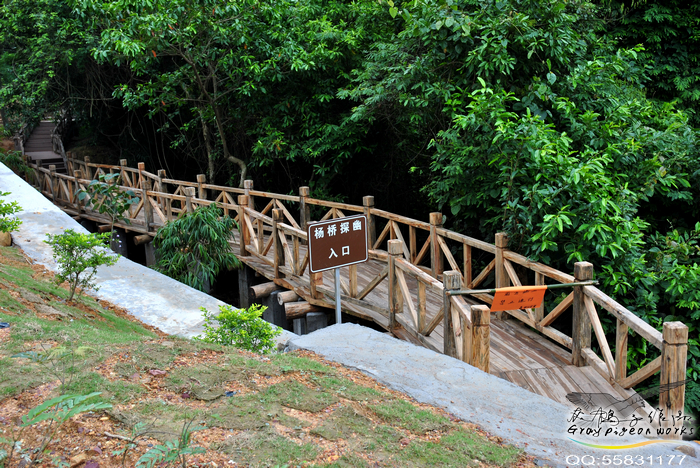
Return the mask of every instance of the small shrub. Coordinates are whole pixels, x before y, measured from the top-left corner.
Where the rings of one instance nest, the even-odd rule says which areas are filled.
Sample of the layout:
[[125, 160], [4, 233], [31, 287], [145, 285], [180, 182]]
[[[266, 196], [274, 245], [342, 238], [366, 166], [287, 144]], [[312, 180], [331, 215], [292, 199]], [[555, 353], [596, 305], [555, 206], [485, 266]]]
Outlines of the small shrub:
[[205, 307], [201, 308], [205, 318], [204, 329], [204, 336], [196, 338], [205, 342], [239, 347], [250, 351], [264, 353], [273, 349], [275, 345], [274, 338], [282, 333], [280, 329], [263, 320], [261, 316], [266, 307], [254, 303], [247, 309], [236, 309], [229, 305], [219, 305], [219, 316], [209, 312]]
[[137, 204], [140, 200], [132, 190], [122, 191], [119, 185], [119, 174], [100, 174], [97, 180], [92, 180], [86, 190], [79, 190], [75, 193], [80, 201], [86, 200], [86, 204], [91, 205], [93, 209], [102, 214], [106, 214], [110, 219], [112, 232], [115, 222], [120, 221], [130, 224], [130, 220], [122, 215], [133, 205]]
[[48, 235], [47, 243], [52, 247], [54, 260], [58, 263], [59, 273], [55, 276], [58, 282], [68, 281], [70, 288], [70, 295], [68, 302], [72, 301], [76, 290], [79, 286], [83, 289], [87, 288], [98, 289], [92, 281], [96, 273], [97, 266], [105, 265], [110, 266], [115, 264], [119, 257], [114, 255], [103, 248], [110, 237], [110, 233], [98, 234], [84, 234], [70, 229], [59, 235]]
[[[3, 200], [0, 200], [0, 232], [11, 232], [17, 230], [22, 221], [13, 216], [17, 212], [21, 211], [21, 207], [15, 201], [7, 202]], [[0, 196], [6, 196], [10, 194], [10, 192], [0, 192]]]
[[26, 175], [28, 171], [28, 168], [23, 158], [21, 153], [17, 151], [12, 151], [4, 152], [0, 149], [0, 161], [6, 166], [18, 175], [22, 177]]

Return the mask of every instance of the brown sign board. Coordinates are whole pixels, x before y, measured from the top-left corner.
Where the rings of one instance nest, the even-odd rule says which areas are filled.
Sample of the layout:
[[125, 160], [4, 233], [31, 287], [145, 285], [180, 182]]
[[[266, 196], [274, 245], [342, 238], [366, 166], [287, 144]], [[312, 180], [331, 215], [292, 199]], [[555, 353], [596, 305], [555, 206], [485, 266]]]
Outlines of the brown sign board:
[[310, 224], [307, 229], [309, 250], [310, 272], [315, 273], [367, 261], [368, 257], [368, 251], [366, 229], [367, 222], [365, 215], [356, 215], [347, 217], [328, 220]]
[[539, 307], [542, 303], [547, 286], [545, 285], [537, 286], [523, 286], [500, 288], [497, 289], [490, 309], [492, 312], [513, 310]]

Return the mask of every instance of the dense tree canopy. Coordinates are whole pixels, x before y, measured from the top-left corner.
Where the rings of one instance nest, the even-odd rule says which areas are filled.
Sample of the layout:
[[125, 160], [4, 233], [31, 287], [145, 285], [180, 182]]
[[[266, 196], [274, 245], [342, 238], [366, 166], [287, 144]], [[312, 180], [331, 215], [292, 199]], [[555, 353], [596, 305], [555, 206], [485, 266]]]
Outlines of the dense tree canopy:
[[[0, 108], [19, 120], [70, 104], [87, 125], [94, 107], [100, 116], [116, 114], [115, 105], [123, 106], [134, 126], [151, 127], [167, 149], [160, 152], [172, 175], [186, 177], [195, 166], [215, 182], [237, 184], [249, 176], [267, 190], [287, 192], [309, 183], [317, 196], [345, 198], [374, 193], [387, 209], [422, 217], [435, 204], [447, 214], [450, 227], [487, 240], [503, 229], [511, 234], [511, 248], [569, 272], [574, 261], [592, 261], [605, 291], [656, 327], [669, 320], [680, 320], [690, 325], [688, 407], [700, 408], [700, 347], [696, 337], [700, 318], [700, 213], [698, 204], [700, 172], [697, 144], [698, 60], [700, 53], [698, 7], [690, 2], [547, 0], [433, 0], [389, 1], [281, 0], [277, 2], [194, 0], [72, 0], [68, 2], [5, 0], [0, 19]], [[636, 368], [657, 357], [633, 338], [629, 365]], [[134, 156], [154, 160], [157, 156], [142, 153]], [[417, 202], [406, 206], [408, 196]]]

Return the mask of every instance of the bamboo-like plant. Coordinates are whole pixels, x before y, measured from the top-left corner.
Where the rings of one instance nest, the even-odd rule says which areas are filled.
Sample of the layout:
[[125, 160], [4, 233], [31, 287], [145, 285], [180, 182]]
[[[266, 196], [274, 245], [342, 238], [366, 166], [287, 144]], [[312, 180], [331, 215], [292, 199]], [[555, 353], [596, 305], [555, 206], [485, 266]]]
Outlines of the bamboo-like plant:
[[207, 284], [212, 285], [217, 274], [224, 268], [229, 269], [240, 268], [241, 264], [232, 251], [229, 242], [233, 237], [233, 229], [237, 228], [235, 221], [227, 216], [221, 217], [221, 211], [214, 203], [206, 207], [200, 207], [189, 213], [184, 213], [177, 219], [168, 223], [159, 230], [154, 240], [154, 244], [157, 250], [158, 261], [154, 269], [194, 288], [204, 291]]

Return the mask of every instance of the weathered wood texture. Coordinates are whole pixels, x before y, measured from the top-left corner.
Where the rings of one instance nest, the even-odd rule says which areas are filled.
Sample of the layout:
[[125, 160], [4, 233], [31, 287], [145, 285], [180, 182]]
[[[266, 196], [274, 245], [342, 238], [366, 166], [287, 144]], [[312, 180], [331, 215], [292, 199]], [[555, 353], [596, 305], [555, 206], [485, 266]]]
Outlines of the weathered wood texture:
[[[309, 273], [306, 228], [312, 221], [310, 205], [327, 210], [320, 220], [342, 217], [349, 213], [363, 213], [368, 217], [367, 230], [370, 261], [341, 270], [341, 307], [346, 313], [370, 320], [403, 338], [439, 352], [445, 352], [531, 390], [565, 403], [563, 396], [571, 388], [593, 388], [619, 395], [659, 370], [665, 380], [683, 377], [687, 348], [674, 325], [661, 333], [593, 286], [578, 287], [550, 311], [543, 306], [530, 310], [517, 310], [506, 313], [518, 320], [491, 320], [488, 306], [494, 297], [483, 293], [470, 296], [451, 296], [444, 293], [457, 284], [470, 290], [493, 281], [497, 287], [522, 284], [534, 276], [534, 283], [584, 281], [593, 277], [593, 266], [584, 262], [575, 264], [574, 276], [528, 259], [507, 249], [507, 235], [499, 232], [493, 245], [443, 228], [443, 214], [431, 212], [428, 223], [377, 209], [373, 196], [364, 196], [362, 206], [312, 199], [307, 186], [299, 188], [299, 197], [253, 190], [253, 181], [245, 181], [243, 189], [207, 184], [204, 175], [196, 176], [196, 183], [166, 178], [165, 171], [147, 172], [143, 163], [132, 169], [123, 159], [117, 167], [76, 160], [68, 155], [68, 175], [30, 163], [28, 178], [37, 189], [70, 215], [105, 225], [109, 220], [76, 199], [75, 193], [103, 174], [118, 174], [121, 190], [133, 190], [142, 200], [124, 213], [130, 223], [115, 223], [116, 227], [139, 234], [139, 242], [148, 242], [162, 225], [184, 213], [215, 203], [239, 223], [230, 246], [251, 271], [269, 279], [269, 285], [290, 290], [277, 295], [280, 302], [297, 317], [316, 307], [333, 308], [332, 273]], [[631, 330], [662, 351], [662, 357], [627, 376], [626, 341]], [[611, 314], [617, 322], [614, 359], [600, 324], [599, 312]], [[574, 330], [570, 337], [554, 327], [555, 320], [570, 313]], [[248, 272], [241, 283], [247, 303], [253, 295], [267, 294], [251, 288], [252, 278]], [[665, 399], [672, 408], [682, 407], [684, 387], [679, 387]], [[603, 354], [602, 360], [591, 351], [592, 330]], [[473, 271], [476, 261], [486, 267]], [[452, 271], [443, 273], [445, 260]], [[523, 269], [533, 273], [524, 276]]]

